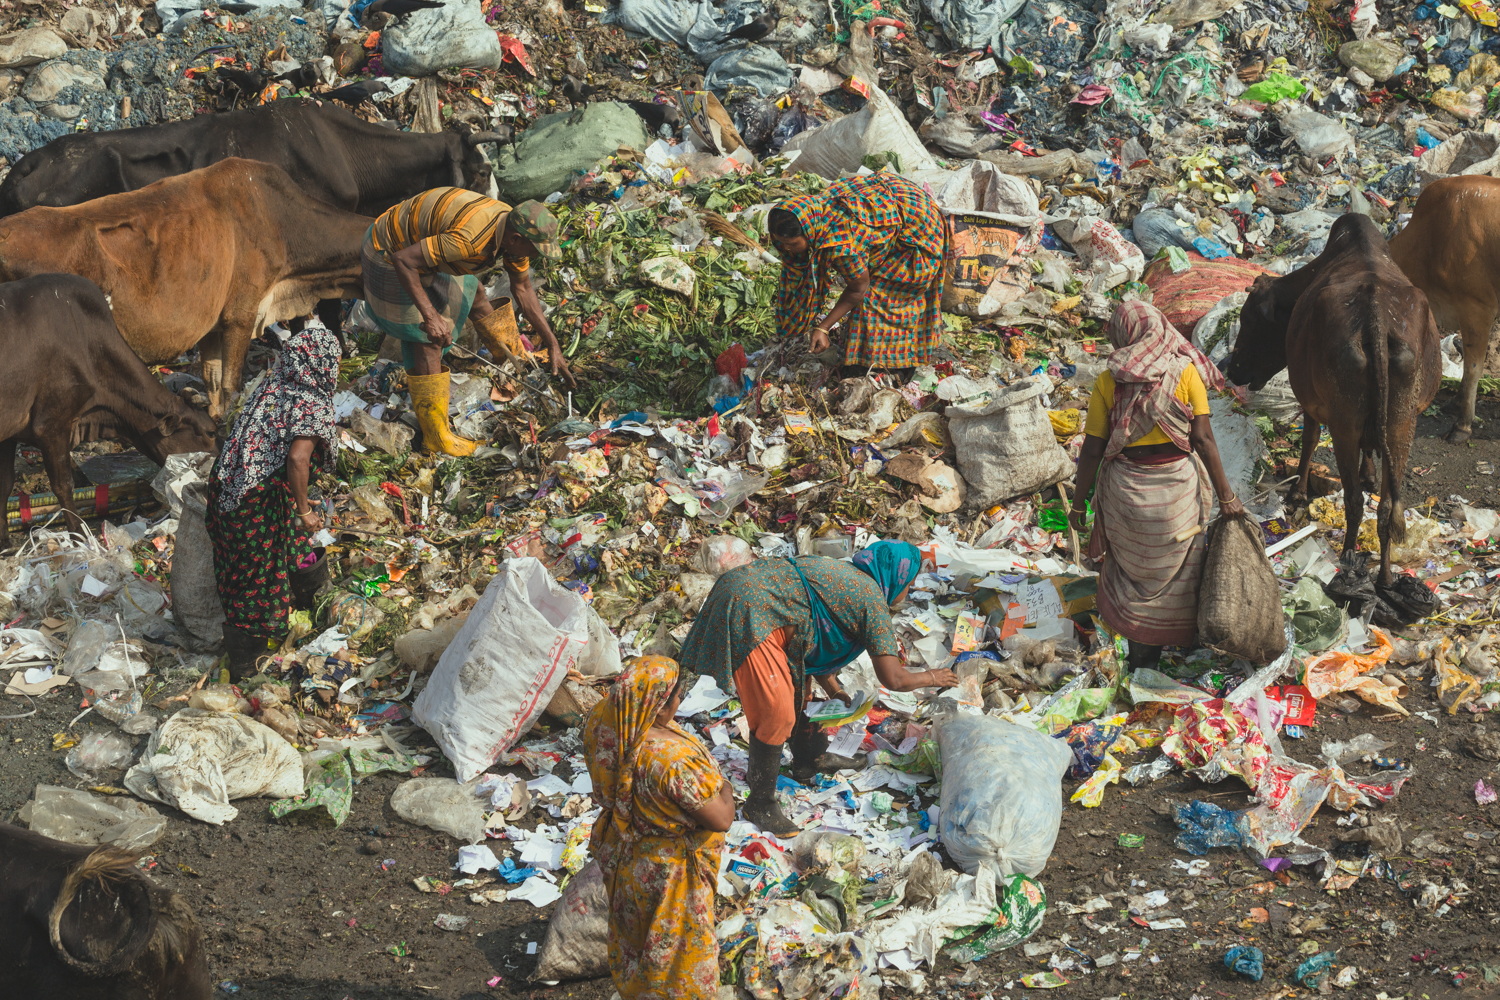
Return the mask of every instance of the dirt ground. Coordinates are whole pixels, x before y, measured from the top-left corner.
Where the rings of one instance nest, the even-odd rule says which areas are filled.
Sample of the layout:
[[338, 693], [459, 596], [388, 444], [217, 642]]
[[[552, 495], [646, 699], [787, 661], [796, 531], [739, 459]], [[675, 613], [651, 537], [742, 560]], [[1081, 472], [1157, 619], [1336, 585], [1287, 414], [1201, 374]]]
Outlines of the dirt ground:
[[[1347, 717], [1320, 707], [1316, 727], [1287, 748], [1298, 759], [1316, 761], [1320, 742], [1371, 733], [1394, 743], [1384, 754], [1405, 761], [1415, 773], [1386, 812], [1399, 817], [1407, 847], [1390, 861], [1391, 878], [1362, 877], [1342, 892], [1322, 891], [1308, 867], [1273, 875], [1237, 851], [1215, 850], [1201, 875], [1183, 871], [1168, 803], [1200, 798], [1231, 810], [1250, 804], [1238, 782], [1206, 786], [1179, 773], [1137, 789], [1111, 785], [1097, 810], [1068, 805], [1051, 861], [1040, 877], [1052, 901], [1080, 901], [1101, 894], [1166, 890], [1171, 902], [1151, 919], [1183, 918], [1188, 929], [1153, 932], [1133, 923], [1122, 895], [1101, 913], [1065, 917], [1054, 905], [1034, 940], [1059, 943], [1033, 958], [1014, 948], [967, 971], [945, 960], [927, 980], [926, 995], [957, 998], [1041, 996], [1021, 986], [1019, 975], [1044, 970], [1051, 955], [1073, 960], [1069, 984], [1051, 993], [1062, 997], [1265, 998], [1307, 994], [1290, 974], [1309, 954], [1336, 949], [1336, 967], [1358, 966], [1358, 982], [1333, 992], [1353, 998], [1500, 997], [1500, 805], [1476, 805], [1475, 781], [1496, 783], [1500, 766], [1467, 753], [1465, 738], [1497, 729], [1488, 714], [1442, 715], [1432, 689], [1415, 687], [1405, 706], [1439, 719], [1376, 719], [1384, 711], [1366, 706]], [[411, 881], [422, 875], [450, 878], [457, 842], [400, 820], [388, 802], [401, 777], [382, 773], [357, 788], [352, 815], [338, 832], [269, 823], [265, 801], [243, 800], [238, 819], [218, 829], [173, 813], [167, 834], [155, 845], [149, 875], [186, 897], [202, 923], [218, 995], [290, 1000], [610, 997], [608, 980], [543, 987], [527, 981], [535, 965], [526, 945], [544, 938], [550, 911], [521, 902], [479, 907], [459, 896], [421, 895]], [[1497, 503], [1495, 478], [1478, 473], [1480, 461], [1500, 466], [1500, 401], [1485, 398], [1474, 442], [1455, 448], [1437, 438], [1451, 423], [1446, 416], [1423, 419], [1407, 482], [1410, 503], [1457, 493], [1485, 507]], [[36, 716], [0, 722], [0, 818], [12, 820], [38, 783], [78, 786], [51, 742], [78, 710], [76, 689], [40, 699]], [[1325, 807], [1303, 837], [1343, 858], [1362, 858], [1365, 845], [1338, 843], [1338, 813]], [[1266, 952], [1265, 980], [1251, 983], [1223, 967], [1224, 950], [1243, 942]], [[1460, 880], [1469, 891], [1442, 917], [1417, 908], [1414, 901], [1426, 880], [1452, 888]], [[472, 917], [466, 930], [452, 933], [432, 926], [440, 912]], [[1118, 846], [1122, 832], [1145, 837], [1137, 850]], [[1431, 833], [1437, 843], [1413, 850], [1412, 839]], [[1100, 969], [1092, 961], [1109, 954], [1121, 960]], [[109, 724], [83, 720], [78, 735]]]

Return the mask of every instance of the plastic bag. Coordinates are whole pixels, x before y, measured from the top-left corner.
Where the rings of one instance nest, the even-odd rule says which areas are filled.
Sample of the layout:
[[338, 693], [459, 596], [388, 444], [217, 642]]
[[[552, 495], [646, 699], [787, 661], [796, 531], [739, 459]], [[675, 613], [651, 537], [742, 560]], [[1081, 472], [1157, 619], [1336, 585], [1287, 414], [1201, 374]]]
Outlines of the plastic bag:
[[460, 780], [468, 781], [489, 767], [530, 728], [580, 658], [590, 638], [587, 606], [579, 595], [558, 585], [537, 558], [509, 559], [491, 581], [455, 639], [444, 652], [413, 708], [413, 720], [429, 732], [452, 763]]
[[422, 77], [455, 67], [478, 69], [499, 69], [504, 56], [497, 34], [486, 22], [478, 0], [449, 0], [439, 8], [418, 10], [406, 14], [379, 34], [385, 71], [395, 75]]
[[206, 528], [206, 485], [200, 482], [189, 482], [180, 487], [180, 513], [173, 547], [170, 582], [173, 620], [179, 628], [205, 647], [216, 647], [222, 640], [222, 630], [225, 619], [214, 570], [213, 546]]
[[33, 799], [21, 808], [18, 818], [34, 832], [68, 844], [110, 846], [131, 851], [140, 851], [157, 841], [167, 828], [167, 818], [146, 804], [129, 798], [96, 796], [85, 791], [40, 784], [36, 788]]
[[1304, 107], [1296, 107], [1280, 119], [1282, 127], [1295, 141], [1304, 154], [1322, 162], [1330, 157], [1340, 158], [1355, 151], [1354, 139], [1347, 130], [1337, 122], [1323, 115]]
[[549, 923], [532, 980], [550, 983], [566, 980], [601, 978], [609, 974], [608, 951], [608, 898], [597, 860], [592, 860], [569, 881]]
[[1270, 664], [1283, 653], [1286, 644], [1279, 586], [1264, 549], [1263, 538], [1258, 528], [1247, 517], [1222, 517], [1208, 528], [1208, 546], [1203, 566], [1198, 599], [1198, 627], [1200, 641], [1208, 647], [1257, 665]]
[[371, 416], [366, 410], [357, 408], [351, 412], [349, 420], [352, 429], [366, 445], [377, 448], [394, 457], [401, 457], [410, 451], [416, 430], [400, 422], [386, 422]]
[[1061, 780], [1074, 757], [1066, 744], [1034, 731], [994, 717], [959, 715], [937, 722], [937, 738], [944, 763], [941, 798], [941, 826], [943, 842], [953, 860], [971, 875], [986, 867], [999, 879], [1019, 871], [1034, 876], [1044, 869], [1057, 836], [1063, 807]]
[[134, 756], [134, 751], [130, 741], [113, 732], [106, 732], [87, 735], [65, 757], [65, 765], [75, 775], [87, 781], [97, 782], [97, 772], [107, 768], [123, 768], [130, 764]]
[[713, 536], [704, 541], [690, 561], [690, 568], [716, 578], [731, 569], [746, 565], [754, 560], [754, 552], [746, 541], [738, 536], [728, 534]]
[[1376, 648], [1370, 653], [1362, 655], [1344, 651], [1334, 650], [1307, 661], [1303, 673], [1303, 682], [1314, 698], [1320, 700], [1330, 694], [1347, 690], [1359, 676], [1385, 663], [1390, 657], [1393, 647], [1392, 642], [1384, 632], [1378, 629], [1370, 629], [1371, 644]]
[[948, 427], [957, 454], [958, 470], [967, 484], [969, 505], [980, 509], [1020, 494], [1029, 494], [1068, 478], [1075, 469], [1066, 451], [1057, 444], [1050, 420], [1040, 400], [1048, 388], [1045, 377], [1021, 379], [1002, 390], [985, 406], [973, 408], [952, 405], [947, 409]]
[[882, 90], [872, 86], [869, 100], [863, 109], [838, 120], [792, 137], [782, 148], [783, 155], [799, 152], [792, 166], [795, 171], [815, 173], [831, 180], [860, 170], [867, 155], [886, 153], [896, 155], [901, 172], [936, 169], [937, 165], [894, 101]]
[[200, 821], [219, 825], [238, 816], [238, 810], [228, 804], [231, 800], [250, 797], [288, 798], [303, 793], [303, 770], [300, 755], [288, 742], [267, 727], [245, 717], [186, 708], [167, 720], [151, 737], [138, 763], [125, 774], [124, 786], [141, 798], [175, 807]]
[[345, 754], [336, 752], [315, 763], [307, 764], [304, 770], [304, 794], [276, 801], [270, 806], [269, 815], [272, 820], [294, 823], [306, 823], [323, 828], [337, 828], [342, 826], [352, 807], [353, 784], [351, 766]]
[[449, 778], [416, 778], [403, 782], [391, 796], [391, 807], [406, 821], [446, 833], [470, 844], [479, 843], [485, 835], [484, 801], [474, 794], [473, 783], [463, 784]]
[[1245, 100], [1269, 105], [1284, 99], [1296, 99], [1306, 93], [1307, 87], [1300, 81], [1283, 73], [1270, 73], [1261, 80], [1247, 88], [1241, 96]]

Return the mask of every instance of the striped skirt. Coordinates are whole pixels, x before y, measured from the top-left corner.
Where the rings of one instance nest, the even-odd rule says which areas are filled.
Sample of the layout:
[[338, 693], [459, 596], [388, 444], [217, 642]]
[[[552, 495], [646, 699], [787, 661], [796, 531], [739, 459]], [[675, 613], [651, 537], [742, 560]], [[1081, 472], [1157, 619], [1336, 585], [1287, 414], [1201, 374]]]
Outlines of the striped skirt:
[[1090, 543], [1089, 560], [1100, 567], [1098, 606], [1105, 623], [1129, 640], [1148, 645], [1194, 645], [1197, 637], [1197, 597], [1206, 538], [1202, 532], [1184, 541], [1176, 541], [1177, 534], [1207, 522], [1213, 498], [1206, 469], [1196, 455], [1154, 457], [1143, 462], [1121, 455], [1102, 463], [1095, 493], [1096, 522]]

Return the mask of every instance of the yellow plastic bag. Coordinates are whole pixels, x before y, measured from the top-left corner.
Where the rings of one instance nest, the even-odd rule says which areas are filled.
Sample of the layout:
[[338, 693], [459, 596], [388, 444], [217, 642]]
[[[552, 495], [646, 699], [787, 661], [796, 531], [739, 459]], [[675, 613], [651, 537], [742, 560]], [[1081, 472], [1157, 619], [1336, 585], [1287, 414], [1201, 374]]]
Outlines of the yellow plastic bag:
[[1060, 410], [1049, 410], [1048, 414], [1055, 437], [1059, 443], [1064, 443], [1082, 430], [1084, 421], [1081, 411], [1075, 408]]
[[1123, 768], [1112, 753], [1106, 753], [1099, 767], [1094, 774], [1084, 781], [1070, 798], [1071, 802], [1081, 802], [1084, 807], [1092, 808], [1100, 805], [1106, 784], [1118, 784]]
[[1476, 697], [1480, 691], [1479, 681], [1472, 675], [1451, 664], [1445, 659], [1439, 659], [1437, 663], [1438, 699], [1449, 715], [1455, 715], [1459, 707]]

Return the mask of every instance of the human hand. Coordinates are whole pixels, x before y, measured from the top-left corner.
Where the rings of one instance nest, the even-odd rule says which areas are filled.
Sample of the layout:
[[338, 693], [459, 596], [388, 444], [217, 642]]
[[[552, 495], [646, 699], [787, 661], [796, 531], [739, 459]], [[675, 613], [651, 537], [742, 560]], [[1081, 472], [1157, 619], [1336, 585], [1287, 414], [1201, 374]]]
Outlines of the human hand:
[[567, 361], [554, 335], [549, 335], [546, 340], [551, 366], [551, 372], [554, 377], [559, 376], [565, 379], [570, 388], [576, 388], [576, 381], [571, 371]]
[[918, 673], [914, 671], [914, 676], [920, 680], [923, 687], [930, 687], [949, 688], [957, 686], [960, 682], [955, 672], [950, 669], [938, 669]]
[[1239, 517], [1246, 516], [1246, 510], [1237, 495], [1232, 495], [1229, 501], [1226, 502], [1221, 500], [1220, 505], [1221, 516]]
[[322, 516], [317, 512], [316, 508], [311, 508], [305, 513], [298, 515], [298, 518], [305, 529], [309, 532], [316, 532], [320, 530], [324, 527], [324, 522]]
[[1068, 522], [1071, 527], [1076, 530], [1081, 531], [1086, 528], [1087, 518], [1087, 510], [1071, 509], [1068, 515]]
[[430, 343], [441, 348], [450, 346], [452, 342], [453, 324], [450, 320], [443, 316], [435, 314], [429, 318], [424, 319], [419, 323], [419, 328], [428, 339]]
[[828, 331], [820, 327], [814, 329], [811, 336], [810, 353], [817, 354], [821, 353], [829, 348], [830, 344], [830, 335]]

